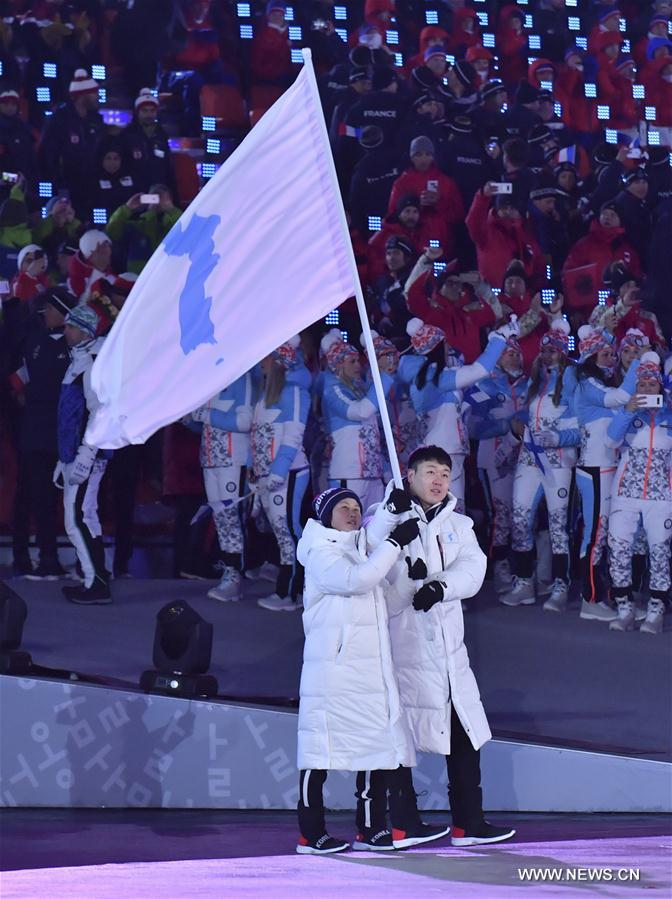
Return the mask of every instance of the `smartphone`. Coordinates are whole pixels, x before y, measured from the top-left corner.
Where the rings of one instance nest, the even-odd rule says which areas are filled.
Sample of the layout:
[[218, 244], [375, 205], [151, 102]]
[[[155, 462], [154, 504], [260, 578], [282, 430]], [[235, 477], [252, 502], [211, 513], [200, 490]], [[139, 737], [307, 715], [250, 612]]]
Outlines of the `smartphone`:
[[140, 199], [140, 203], [146, 205], [158, 205], [160, 202], [160, 196], [157, 194], [141, 194]]
[[513, 185], [509, 182], [491, 182], [491, 186], [493, 189], [494, 194], [512, 194]]
[[542, 289], [541, 292], [542, 304], [552, 304], [556, 297], [556, 291], [552, 289]]
[[643, 154], [641, 148], [631, 148], [627, 154], [627, 158], [632, 159], [640, 159]]
[[2, 172], [2, 181], [9, 183], [17, 183], [19, 178], [18, 174], [9, 172]]
[[648, 394], [642, 395], [638, 394], [637, 399], [640, 406], [646, 408], [662, 408], [663, 404], [663, 394]]
[[439, 240], [435, 239], [430, 239], [428, 242], [429, 247], [432, 248], [439, 248], [440, 244]]
[[0, 294], [9, 294], [10, 292], [10, 285], [8, 281], [4, 280], [0, 281]]
[[493, 152], [498, 148], [499, 144], [497, 141], [491, 141], [487, 143], [487, 148], [488, 152], [492, 153]]
[[439, 184], [438, 180], [428, 180], [426, 190], [433, 192], [437, 192]]

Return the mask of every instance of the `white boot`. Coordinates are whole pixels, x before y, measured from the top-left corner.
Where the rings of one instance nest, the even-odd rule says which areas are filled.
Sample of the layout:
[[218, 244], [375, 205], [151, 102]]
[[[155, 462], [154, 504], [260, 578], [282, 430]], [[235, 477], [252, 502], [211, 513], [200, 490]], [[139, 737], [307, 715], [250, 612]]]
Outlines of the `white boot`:
[[553, 583], [550, 596], [543, 605], [543, 609], [548, 611], [561, 612], [566, 612], [568, 600], [569, 584], [560, 578], [556, 578]]
[[627, 597], [617, 599], [617, 607], [618, 617], [609, 624], [609, 629], [616, 631], [633, 631], [635, 626], [635, 606], [633, 600]]
[[494, 589], [497, 594], [510, 592], [513, 585], [509, 562], [506, 559], [495, 562], [493, 568]]
[[529, 605], [534, 604], [536, 600], [534, 589], [534, 582], [532, 578], [525, 578], [514, 576], [513, 581], [513, 588], [507, 593], [500, 595], [498, 598], [501, 603], [508, 606]]
[[208, 591], [207, 596], [218, 601], [225, 602], [231, 601], [236, 602], [240, 600], [242, 596], [241, 574], [235, 568], [227, 566], [223, 568], [222, 576], [219, 584]]
[[589, 602], [582, 598], [580, 614], [580, 618], [586, 620], [594, 620], [606, 622], [614, 621], [618, 616], [618, 612], [604, 601], [594, 602]]
[[650, 598], [648, 602], [646, 617], [640, 627], [640, 633], [659, 634], [663, 631], [664, 607], [664, 601], [658, 598]]

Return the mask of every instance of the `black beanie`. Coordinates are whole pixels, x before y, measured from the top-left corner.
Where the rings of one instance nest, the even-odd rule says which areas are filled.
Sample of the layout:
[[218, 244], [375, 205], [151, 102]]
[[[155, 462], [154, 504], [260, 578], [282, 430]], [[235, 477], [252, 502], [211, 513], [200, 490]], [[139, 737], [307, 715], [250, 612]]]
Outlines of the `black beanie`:
[[359, 506], [361, 512], [363, 512], [362, 504], [358, 495], [353, 491], [347, 488], [341, 487], [336, 487], [328, 489], [317, 496], [313, 503], [314, 510], [321, 524], [326, 527], [331, 527], [331, 522], [333, 510], [339, 502], [348, 498], [356, 500]]

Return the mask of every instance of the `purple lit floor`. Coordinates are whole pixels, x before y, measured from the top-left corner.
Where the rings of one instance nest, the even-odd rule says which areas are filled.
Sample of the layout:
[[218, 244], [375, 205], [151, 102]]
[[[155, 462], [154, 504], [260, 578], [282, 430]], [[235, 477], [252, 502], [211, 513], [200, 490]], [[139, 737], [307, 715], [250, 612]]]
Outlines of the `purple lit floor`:
[[[672, 843], [669, 819], [662, 816], [583, 815], [494, 815], [492, 819], [513, 824], [518, 829], [517, 842], [491, 847], [452, 849], [447, 839], [423, 849], [384, 855], [352, 852], [325, 858], [301, 857], [293, 853], [296, 834], [293, 814], [273, 812], [123, 811], [101, 810], [14, 810], [3, 810], [0, 821], [1, 896], [5, 899], [113, 899], [217, 897], [269, 897], [273, 899], [367, 897], [422, 899], [435, 896], [476, 899], [599, 896], [607, 897], [670, 896], [672, 892]], [[520, 869], [553, 869], [560, 882], [532, 883], [521, 880]], [[350, 814], [343, 813], [329, 817], [333, 835], [347, 837], [352, 835]], [[616, 880], [620, 876], [639, 878], [626, 882]]]

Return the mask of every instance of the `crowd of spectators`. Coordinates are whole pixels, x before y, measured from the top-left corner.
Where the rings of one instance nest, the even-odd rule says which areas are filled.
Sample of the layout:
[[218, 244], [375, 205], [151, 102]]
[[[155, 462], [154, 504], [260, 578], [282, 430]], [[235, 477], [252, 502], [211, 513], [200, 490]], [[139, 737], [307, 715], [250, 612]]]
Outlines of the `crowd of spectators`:
[[[212, 0], [115, 0], [5, 0], [0, 39], [0, 152], [4, 197], [0, 210], [0, 288], [2, 296], [3, 451], [16, 471], [13, 523], [15, 573], [34, 575], [27, 549], [34, 524], [47, 577], [55, 568], [58, 497], [50, 480], [56, 457], [56, 409], [61, 381], [71, 359], [59, 339], [68, 310], [84, 303], [96, 312], [96, 338], [109, 331], [139, 272], [181, 213], [175, 148], [189, 138], [202, 150], [209, 136], [221, 138], [220, 163], [250, 125], [231, 126], [225, 103], [240, 103], [253, 121], [296, 77], [302, 45], [312, 48], [332, 149], [372, 326], [400, 352], [410, 348], [409, 323], [414, 317], [439, 328], [460, 363], [475, 363], [491, 331], [517, 315], [523, 371], [528, 376], [554, 321], [567, 320], [570, 356], [582, 325], [608, 332], [616, 343], [634, 331], [665, 360], [672, 331], [671, 277], [672, 0], [626, 1], [617, 6], [600, 0], [531, 0], [521, 3], [402, 0], [237, 3]], [[194, 540], [189, 523], [202, 500], [197, 437], [176, 424], [157, 436], [149, 448], [128, 447], [114, 456], [105, 479], [115, 478], [116, 575], [128, 573], [137, 482], [144, 471], [176, 505], [176, 574], [199, 566], [180, 555]], [[128, 108], [125, 127], [105, 112], [105, 87], [94, 76], [98, 68], [115, 77]], [[224, 88], [225, 105], [208, 125], [202, 117], [204, 91]], [[340, 308], [338, 325], [356, 344], [361, 330], [353, 302]], [[318, 367], [317, 341], [304, 336], [305, 359]]]

